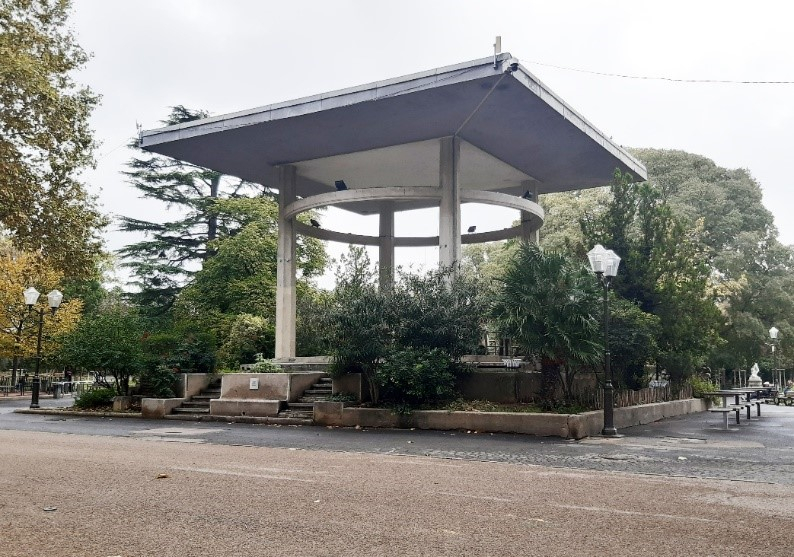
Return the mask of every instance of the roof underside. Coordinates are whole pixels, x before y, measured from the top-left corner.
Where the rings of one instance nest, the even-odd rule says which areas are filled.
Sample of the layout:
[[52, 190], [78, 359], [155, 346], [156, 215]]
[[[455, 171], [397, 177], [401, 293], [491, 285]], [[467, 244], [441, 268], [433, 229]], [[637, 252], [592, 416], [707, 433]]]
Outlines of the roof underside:
[[[533, 182], [541, 194], [599, 186], [609, 183], [616, 168], [632, 173], [637, 179], [647, 179], [645, 167], [586, 121], [522, 67], [509, 74], [502, 71], [509, 54], [501, 54], [497, 69], [490, 58], [335, 92], [145, 132], [141, 136], [142, 148], [276, 188], [276, 166], [290, 163], [298, 168], [297, 195], [304, 197], [333, 190], [335, 180], [344, 180], [349, 188], [393, 186], [439, 186], [439, 138], [457, 135], [461, 140], [459, 178], [461, 187], [520, 194]], [[366, 213], [378, 208], [364, 203], [346, 208]], [[414, 201], [397, 209], [415, 208], [427, 203]]]

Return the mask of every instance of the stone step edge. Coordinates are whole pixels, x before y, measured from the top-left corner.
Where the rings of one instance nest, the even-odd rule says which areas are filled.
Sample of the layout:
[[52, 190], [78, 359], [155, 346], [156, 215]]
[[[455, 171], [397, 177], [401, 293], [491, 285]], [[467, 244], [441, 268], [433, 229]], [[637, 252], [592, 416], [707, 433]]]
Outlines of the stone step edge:
[[290, 418], [268, 417], [246, 416], [226, 416], [204, 415], [187, 415], [172, 414], [164, 416], [165, 419], [187, 421], [223, 422], [232, 423], [245, 423], [265, 425], [313, 425], [313, 420], [308, 418]]

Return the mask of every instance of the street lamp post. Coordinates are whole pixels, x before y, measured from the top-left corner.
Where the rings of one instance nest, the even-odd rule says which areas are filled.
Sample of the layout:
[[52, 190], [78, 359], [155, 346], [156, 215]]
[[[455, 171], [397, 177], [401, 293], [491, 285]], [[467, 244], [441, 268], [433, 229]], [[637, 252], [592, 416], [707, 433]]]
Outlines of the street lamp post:
[[[32, 384], [32, 395], [30, 408], [34, 409], [39, 407], [40, 381], [41, 346], [42, 340], [42, 333], [44, 317], [44, 308], [38, 309], [38, 329], [37, 338], [36, 361], [34, 376]], [[56, 289], [51, 291], [47, 294], [48, 304], [53, 315], [54, 315], [60, 305], [64, 295]], [[40, 294], [35, 288], [31, 286], [26, 289], [23, 294], [29, 312], [32, 311], [34, 306], [37, 302]]]
[[614, 389], [610, 357], [611, 359], [609, 340], [609, 288], [612, 278], [616, 275], [621, 258], [614, 251], [605, 249], [602, 245], [598, 244], [587, 254], [591, 269], [595, 273], [603, 287], [603, 310], [604, 332], [604, 359], [605, 375], [603, 416], [604, 424], [601, 435], [608, 436], [617, 436], [617, 431], [614, 425]]
[[780, 373], [778, 369], [777, 358], [777, 352], [776, 350], [778, 342], [778, 338], [779, 330], [774, 326], [769, 329], [770, 338], [772, 342], [773, 364], [774, 368], [773, 373], [773, 382], [777, 382], [780, 390], [784, 388], [784, 386], [780, 377]]

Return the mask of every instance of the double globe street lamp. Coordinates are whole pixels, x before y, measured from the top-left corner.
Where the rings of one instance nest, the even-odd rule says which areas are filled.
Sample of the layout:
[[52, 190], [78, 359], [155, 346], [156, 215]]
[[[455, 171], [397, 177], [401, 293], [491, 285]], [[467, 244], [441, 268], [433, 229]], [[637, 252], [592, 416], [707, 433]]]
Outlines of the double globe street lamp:
[[[32, 386], [31, 409], [39, 408], [40, 378], [39, 374], [40, 372], [42, 341], [42, 333], [44, 317], [44, 308], [38, 309], [38, 328], [35, 371]], [[32, 286], [23, 291], [23, 297], [30, 313], [38, 300], [40, 293]], [[63, 300], [63, 294], [56, 289], [49, 292], [47, 295], [48, 304], [51, 310], [53, 316]]]
[[612, 278], [616, 276], [621, 259], [614, 251], [605, 249], [602, 245], [598, 244], [587, 254], [591, 269], [595, 273], [603, 287], [603, 308], [604, 336], [604, 364], [605, 374], [604, 397], [604, 407], [603, 411], [604, 425], [602, 431], [602, 436], [617, 436], [617, 431], [614, 425], [614, 391], [610, 357], [609, 332], [609, 288]]

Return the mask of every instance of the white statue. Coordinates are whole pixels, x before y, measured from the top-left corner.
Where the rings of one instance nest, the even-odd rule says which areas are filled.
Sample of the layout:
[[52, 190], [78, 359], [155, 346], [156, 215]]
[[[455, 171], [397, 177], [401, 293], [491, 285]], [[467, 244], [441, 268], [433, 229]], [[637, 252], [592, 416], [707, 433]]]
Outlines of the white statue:
[[755, 362], [751, 368], [751, 375], [749, 378], [747, 383], [748, 387], [762, 387], [762, 381], [759, 375], [759, 366]]

